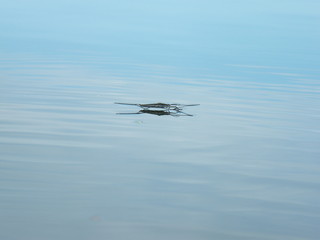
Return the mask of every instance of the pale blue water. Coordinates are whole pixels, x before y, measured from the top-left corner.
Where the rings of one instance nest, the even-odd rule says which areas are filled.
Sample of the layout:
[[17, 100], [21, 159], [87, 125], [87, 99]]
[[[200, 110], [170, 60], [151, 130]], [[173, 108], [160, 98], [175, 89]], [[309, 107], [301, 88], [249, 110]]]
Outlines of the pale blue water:
[[[254, 240], [319, 240], [320, 205], [320, 124], [320, 50], [319, 45], [320, 1], [204, 1], [124, 1], [24, 1], [14, 0], [1, 3], [0, 18], [0, 239], [11, 240], [124, 240], [129, 239], [150, 240], [212, 240]], [[120, 115], [116, 113], [137, 113], [140, 109], [135, 106], [115, 105], [114, 102], [144, 103], [162, 102], [201, 105], [184, 108], [185, 112], [193, 116], [161, 116], [146, 114]]]

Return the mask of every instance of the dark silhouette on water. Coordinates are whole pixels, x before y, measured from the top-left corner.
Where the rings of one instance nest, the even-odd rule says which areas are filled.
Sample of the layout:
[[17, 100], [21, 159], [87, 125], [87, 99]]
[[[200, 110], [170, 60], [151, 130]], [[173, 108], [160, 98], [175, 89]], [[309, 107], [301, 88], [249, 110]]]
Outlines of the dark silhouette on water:
[[186, 112], [176, 111], [171, 111], [155, 110], [141, 110], [135, 113], [118, 113], [116, 114], [122, 115], [139, 114], [150, 114], [159, 116], [168, 115], [176, 117], [185, 116], [193, 116], [193, 115], [185, 113]]
[[142, 104], [141, 104], [121, 103], [116, 103], [114, 104], [129, 105], [137, 106], [143, 109], [139, 111], [134, 113], [116, 113], [119, 114], [125, 115], [130, 114], [149, 114], [161, 116], [165, 115], [176, 116], [174, 117], [185, 116], [193, 116], [193, 115], [182, 112], [183, 108], [189, 106], [197, 106], [200, 104], [190, 104], [186, 105], [182, 104], [168, 104], [162, 103]]
[[170, 104], [160, 103], [142, 104], [138, 104], [124, 103], [120, 103], [116, 102], [115, 104], [128, 105], [132, 105], [140, 107], [144, 109], [153, 109], [151, 108], [158, 109], [175, 110], [181, 110], [185, 107], [190, 106], [197, 106], [201, 104], [187, 104], [189, 105], [181, 104]]

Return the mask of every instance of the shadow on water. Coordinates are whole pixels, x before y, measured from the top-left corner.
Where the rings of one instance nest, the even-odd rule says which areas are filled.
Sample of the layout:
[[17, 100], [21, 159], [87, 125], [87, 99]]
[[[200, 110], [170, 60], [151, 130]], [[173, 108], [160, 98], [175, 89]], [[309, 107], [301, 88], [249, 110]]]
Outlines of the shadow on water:
[[179, 111], [175, 111], [155, 110], [149, 110], [145, 109], [134, 113], [116, 113], [119, 115], [125, 115], [142, 114], [150, 114], [160, 116], [168, 115], [176, 117], [187, 116], [193, 116], [193, 115], [183, 112]]

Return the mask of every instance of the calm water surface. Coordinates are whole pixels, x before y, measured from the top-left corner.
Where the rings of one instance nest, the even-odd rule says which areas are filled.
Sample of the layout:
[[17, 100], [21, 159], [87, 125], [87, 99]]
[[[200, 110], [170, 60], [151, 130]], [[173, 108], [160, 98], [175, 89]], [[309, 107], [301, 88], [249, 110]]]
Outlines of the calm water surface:
[[[218, 3], [214, 1], [177, 2], [157, 1], [153, 4], [139, 0], [134, 6], [128, 1], [87, 2], [60, 1], [44, 6], [33, 0], [28, 4], [16, 0], [5, 5], [1, 12], [2, 41], [0, 63], [0, 238], [8, 240], [102, 240], [106, 239], [117, 240], [135, 239], [144, 240], [212, 240], [257, 240], [315, 240], [319, 238], [320, 203], [320, 124], [320, 83], [319, 52], [320, 33], [315, 30], [320, 18], [315, 8], [320, 6], [314, 1], [290, 1], [290, 7], [283, 2], [268, 1], [262, 6], [249, 1]], [[199, 106], [187, 107], [183, 110], [192, 116], [160, 116], [149, 114], [117, 114], [122, 113], [137, 113], [140, 109], [135, 106], [117, 105], [113, 102], [144, 103], [160, 102], [188, 104], [199, 103]]]

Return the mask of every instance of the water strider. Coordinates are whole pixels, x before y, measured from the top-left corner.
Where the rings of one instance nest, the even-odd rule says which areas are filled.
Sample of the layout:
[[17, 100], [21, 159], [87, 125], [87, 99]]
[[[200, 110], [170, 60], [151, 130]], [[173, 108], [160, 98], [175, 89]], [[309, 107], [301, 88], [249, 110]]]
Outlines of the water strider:
[[172, 104], [160, 103], [142, 104], [138, 104], [124, 103], [120, 103], [116, 102], [115, 104], [130, 105], [138, 106], [144, 109], [157, 109], [174, 110], [179, 111], [183, 109], [184, 107], [191, 106], [197, 106], [201, 104]]
[[176, 116], [174, 117], [183, 116], [193, 116], [193, 115], [182, 112], [183, 108], [189, 106], [197, 106], [201, 104], [171, 104], [161, 103], [141, 104], [121, 103], [116, 102], [115, 104], [128, 105], [132, 105], [137, 106], [142, 108], [143, 109], [138, 112], [134, 113], [117, 113], [120, 114], [142, 114], [144, 113], [156, 115], [160, 116], [165, 115]]

